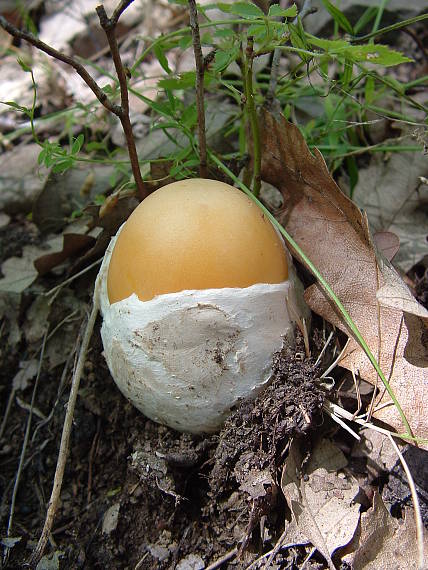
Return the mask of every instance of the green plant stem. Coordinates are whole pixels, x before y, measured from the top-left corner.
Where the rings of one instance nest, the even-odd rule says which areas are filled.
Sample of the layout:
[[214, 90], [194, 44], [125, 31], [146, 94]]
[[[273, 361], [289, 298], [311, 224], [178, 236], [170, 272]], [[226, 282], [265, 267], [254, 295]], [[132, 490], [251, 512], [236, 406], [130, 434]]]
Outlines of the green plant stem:
[[383, 15], [386, 6], [389, 1], [390, 0], [381, 0], [380, 5], [377, 11], [376, 17], [372, 28], [372, 33], [376, 33], [378, 31], [379, 25]]
[[253, 83], [253, 72], [254, 40], [250, 35], [247, 39], [247, 45], [243, 59], [244, 61], [244, 84], [246, 105], [252, 137], [251, 145], [252, 149], [253, 169], [253, 193], [256, 197], [260, 194], [261, 180], [261, 150], [260, 133], [256, 107], [255, 105]]
[[[130, 70], [132, 75], [133, 75], [135, 71], [153, 49], [164, 42], [183, 35], [189, 34], [192, 32], [190, 25], [161, 36], [154, 40], [141, 54]], [[208, 22], [200, 24], [198, 28], [202, 29], [226, 25], [239, 25], [244, 24], [249, 25], [249, 20], [245, 19], [232, 19], [228, 20], [221, 20]], [[251, 23], [258, 21], [263, 22], [263, 20], [252, 20]]]
[[212, 161], [225, 173], [256, 203], [271, 222], [283, 236], [287, 242], [297, 253], [306, 266], [317, 279], [319, 283], [327, 295], [333, 302], [340, 312], [345, 322], [352, 334], [366, 354], [385, 387], [400, 416], [402, 422], [405, 427], [407, 437], [413, 437], [412, 431], [405, 415], [395, 395], [372, 352], [349, 314], [342, 303], [323, 276], [290, 235], [269, 211], [253, 194], [215, 155], [209, 153]]
[[422, 21], [428, 18], [428, 13], [405, 20], [401, 21], [381, 29], [372, 32], [363, 36], [357, 37], [351, 39], [351, 43], [357, 43], [364, 42], [370, 39], [408, 26], [420, 21]]
[[418, 86], [422, 84], [428, 84], [428, 75], [425, 75], [425, 76], [418, 78], [413, 81], [408, 82], [404, 87], [407, 91], [408, 90], [414, 87]]

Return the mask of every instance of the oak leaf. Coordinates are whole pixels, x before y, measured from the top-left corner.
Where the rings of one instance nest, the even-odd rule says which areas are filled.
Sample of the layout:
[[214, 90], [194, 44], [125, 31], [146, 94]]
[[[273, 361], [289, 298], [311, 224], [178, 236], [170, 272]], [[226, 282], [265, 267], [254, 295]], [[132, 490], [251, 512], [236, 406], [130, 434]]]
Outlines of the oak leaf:
[[[261, 121], [263, 143], [262, 178], [279, 189], [284, 197], [284, 206], [279, 216], [280, 221], [327, 281], [343, 304], [371, 349], [400, 404], [415, 436], [424, 439], [428, 438], [427, 408], [425, 395], [428, 385], [428, 312], [415, 300], [397, 272], [376, 247], [371, 235], [366, 215], [341, 191], [331, 176], [320, 152], [316, 148], [313, 155], [298, 128], [283, 118], [277, 119], [266, 111]], [[368, 358], [357, 342], [352, 338], [339, 365], [356, 372], [364, 379], [381, 388], [373, 415], [400, 432], [405, 431], [400, 416], [385, 390]], [[352, 336], [340, 313], [320, 286], [316, 284], [305, 290], [305, 299], [314, 311]]]

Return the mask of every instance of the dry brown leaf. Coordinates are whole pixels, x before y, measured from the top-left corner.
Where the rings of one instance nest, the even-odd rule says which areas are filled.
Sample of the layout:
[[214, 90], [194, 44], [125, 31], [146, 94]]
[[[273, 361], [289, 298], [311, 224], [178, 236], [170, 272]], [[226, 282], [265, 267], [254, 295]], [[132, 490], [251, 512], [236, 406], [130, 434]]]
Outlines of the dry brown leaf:
[[[381, 569], [408, 570], [418, 570], [418, 554], [414, 516], [412, 509], [407, 510], [404, 522], [400, 522], [389, 514], [377, 490], [373, 498], [373, 506], [367, 512], [362, 514], [360, 530], [353, 543], [347, 550], [352, 549], [352, 553], [345, 556], [344, 560], [350, 564], [354, 570], [377, 570]], [[427, 550], [427, 539], [425, 533], [425, 550]]]
[[386, 231], [377, 231], [373, 236], [374, 241], [377, 247], [390, 262], [396, 255], [400, 248], [400, 240], [398, 236], [392, 232]]
[[30, 382], [37, 374], [39, 366], [39, 361], [36, 359], [32, 359], [30, 360], [20, 361], [19, 366], [19, 370], [14, 377], [12, 383], [13, 391], [23, 391], [29, 386]]
[[40, 276], [43, 275], [67, 260], [67, 259], [76, 257], [85, 253], [95, 244], [96, 240], [94, 237], [88, 235], [69, 233], [63, 235], [63, 246], [61, 251], [47, 254], [40, 257], [34, 261], [34, 265]]
[[428, 215], [426, 208], [428, 196], [428, 186], [422, 183], [420, 179], [428, 177], [428, 158], [422, 153], [394, 152], [389, 155], [382, 156], [378, 153], [373, 154], [368, 167], [360, 170], [358, 183], [354, 190], [353, 196], [357, 204], [366, 211], [370, 224], [374, 231], [390, 231], [396, 233], [400, 240], [400, 250], [396, 257], [395, 261], [400, 268], [407, 271], [427, 253]]
[[41, 249], [35, 246], [30, 245], [24, 247], [23, 250], [22, 257], [12, 257], [8, 259], [1, 265], [1, 269], [4, 276], [0, 280], [0, 292], [4, 292], [21, 293], [34, 282], [38, 275], [38, 274], [33, 264], [34, 260], [40, 255]]
[[346, 466], [347, 462], [342, 452], [327, 440], [321, 440], [314, 449], [307, 465], [303, 468], [299, 444], [293, 440], [282, 476], [281, 486], [299, 530], [321, 552], [328, 562], [330, 568], [334, 568], [331, 556], [337, 549], [346, 545], [352, 540], [360, 518], [360, 505], [353, 502], [359, 490], [359, 486], [355, 480], [341, 471]]
[[[344, 194], [333, 180], [319, 151], [311, 154], [298, 128], [282, 118], [278, 121], [266, 112], [263, 118], [263, 152], [262, 177], [281, 191], [284, 197], [284, 207], [280, 220], [299, 245], [320, 271], [348, 311], [380, 365], [398, 399], [415, 435], [420, 438], [428, 438], [428, 427], [426, 416], [425, 392], [428, 386], [428, 352], [426, 339], [428, 334], [428, 313], [411, 295], [407, 287], [389, 263], [377, 250], [372, 240], [365, 214]], [[313, 310], [349, 334], [348, 330], [336, 308], [319, 286], [313, 285], [306, 290], [305, 298]], [[352, 340], [340, 364], [359, 373], [362, 378], [376, 385], [377, 375], [366, 355], [356, 342]], [[375, 417], [384, 421], [400, 432], [406, 431], [393, 404], [375, 412]], [[390, 403], [390, 397], [382, 389], [377, 404]]]
[[76, 273], [103, 256], [112, 236], [115, 235], [120, 226], [125, 222], [132, 212], [139, 204], [138, 200], [133, 196], [123, 196], [117, 201], [110, 202], [110, 206], [104, 209], [102, 217], [100, 213], [101, 209], [100, 206], [93, 205], [89, 206], [85, 209], [85, 213], [89, 214], [93, 219], [90, 225], [93, 228], [100, 227], [104, 230], [98, 235], [94, 246], [85, 253], [72, 267], [72, 272]]

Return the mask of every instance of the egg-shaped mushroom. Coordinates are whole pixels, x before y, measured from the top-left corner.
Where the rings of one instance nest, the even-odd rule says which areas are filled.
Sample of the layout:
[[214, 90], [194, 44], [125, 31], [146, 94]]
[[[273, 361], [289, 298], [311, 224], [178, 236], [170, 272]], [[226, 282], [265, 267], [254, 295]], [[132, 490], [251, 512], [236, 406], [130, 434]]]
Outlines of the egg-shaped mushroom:
[[169, 184], [154, 192], [139, 205], [112, 240], [103, 260], [96, 289], [103, 317], [102, 336], [105, 357], [114, 380], [125, 396], [150, 419], [179, 430], [197, 433], [217, 431], [231, 410], [242, 400], [255, 397], [270, 381], [272, 354], [281, 348], [284, 336], [293, 337], [293, 317], [299, 310], [299, 285], [281, 237], [257, 205], [238, 189], [214, 180], [190, 179]]

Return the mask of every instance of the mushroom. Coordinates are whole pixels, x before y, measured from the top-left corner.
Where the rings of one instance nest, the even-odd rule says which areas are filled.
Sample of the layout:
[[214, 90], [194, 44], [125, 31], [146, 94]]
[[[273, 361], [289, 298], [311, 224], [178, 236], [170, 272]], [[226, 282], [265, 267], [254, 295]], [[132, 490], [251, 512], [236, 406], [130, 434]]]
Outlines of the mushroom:
[[203, 179], [188, 179], [167, 185], [153, 193], [138, 206], [110, 243], [99, 272], [97, 289], [103, 320], [101, 332], [106, 360], [114, 380], [125, 396], [150, 419], [178, 430], [197, 433], [218, 431], [229, 413], [240, 401], [255, 397], [270, 382], [272, 354], [281, 348], [284, 336], [294, 337], [293, 315], [300, 313], [300, 287], [282, 239], [257, 205], [238, 189], [218, 181]]

